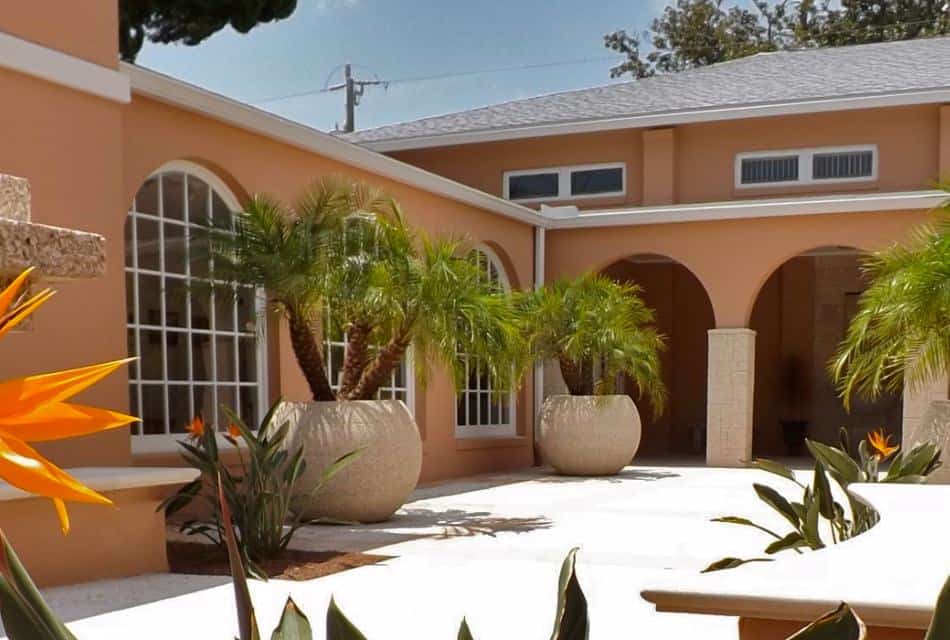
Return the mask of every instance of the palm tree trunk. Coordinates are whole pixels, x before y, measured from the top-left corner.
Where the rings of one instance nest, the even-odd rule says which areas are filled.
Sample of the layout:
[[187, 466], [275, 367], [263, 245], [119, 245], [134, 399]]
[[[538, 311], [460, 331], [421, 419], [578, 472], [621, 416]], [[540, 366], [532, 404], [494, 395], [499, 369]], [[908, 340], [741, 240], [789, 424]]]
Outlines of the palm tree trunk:
[[380, 349], [376, 357], [365, 368], [359, 382], [348, 395], [345, 399], [352, 400], [366, 400], [373, 399], [380, 387], [389, 377], [394, 369], [404, 357], [410, 342], [408, 334], [401, 332]]
[[366, 367], [369, 353], [369, 338], [372, 328], [368, 323], [352, 323], [347, 330], [347, 349], [343, 367], [339, 393], [341, 397], [346, 397], [359, 382]]
[[306, 379], [313, 397], [314, 401], [333, 401], [335, 397], [328, 380], [322, 351], [306, 318], [294, 311], [288, 311], [288, 320], [291, 343], [297, 362]]
[[585, 362], [578, 363], [564, 356], [560, 356], [558, 360], [562, 376], [570, 394], [573, 395], [592, 395], [593, 392], [592, 367], [591, 363]]

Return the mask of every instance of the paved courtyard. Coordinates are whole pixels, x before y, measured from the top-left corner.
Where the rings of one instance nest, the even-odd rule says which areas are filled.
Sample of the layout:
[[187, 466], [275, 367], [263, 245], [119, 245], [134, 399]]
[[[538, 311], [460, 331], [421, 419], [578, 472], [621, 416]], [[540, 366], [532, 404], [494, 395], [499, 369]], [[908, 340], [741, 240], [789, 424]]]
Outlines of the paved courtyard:
[[[667, 580], [678, 572], [694, 574], [708, 563], [725, 555], [754, 555], [765, 546], [761, 533], [709, 522], [710, 517], [729, 514], [749, 515], [764, 522], [775, 522], [752, 494], [751, 481], [765, 481], [781, 489], [782, 481], [756, 471], [669, 465], [629, 467], [616, 478], [580, 479], [549, 476], [542, 470], [481, 477], [420, 489], [395, 520], [382, 525], [357, 527], [309, 527], [300, 534], [295, 545], [302, 548], [369, 551], [395, 557], [390, 561], [307, 582], [252, 582], [259, 620], [268, 638], [288, 594], [310, 615], [318, 639], [323, 637], [323, 618], [330, 595], [371, 640], [450, 640], [464, 614], [478, 640], [540, 640], [550, 636], [558, 568], [567, 550], [579, 545], [578, 574], [590, 605], [592, 639], [689, 637], [700, 628], [703, 638], [729, 640], [736, 638], [736, 619], [655, 613], [639, 596], [640, 590], [657, 579]], [[236, 634], [232, 589], [225, 578], [152, 575], [48, 590], [49, 599], [81, 640], [229, 638]]]

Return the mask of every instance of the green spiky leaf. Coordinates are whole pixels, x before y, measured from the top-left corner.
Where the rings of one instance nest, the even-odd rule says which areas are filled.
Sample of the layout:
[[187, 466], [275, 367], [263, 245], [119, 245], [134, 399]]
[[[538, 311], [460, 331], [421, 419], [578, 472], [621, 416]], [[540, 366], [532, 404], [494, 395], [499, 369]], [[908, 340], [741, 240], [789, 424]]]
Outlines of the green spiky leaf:
[[742, 559], [734, 557], [726, 557], [712, 563], [702, 570], [701, 573], [707, 573], [736, 568], [745, 564], [756, 562], [771, 562], [772, 558], [758, 558]]
[[557, 608], [551, 640], [587, 640], [589, 632], [589, 627], [587, 601], [578, 581], [575, 568], [577, 547], [570, 550], [562, 564], [559, 578]]
[[457, 637], [457, 640], [475, 640], [472, 634], [466, 619], [464, 617], [461, 622]]
[[788, 640], [864, 640], [866, 636], [866, 629], [863, 622], [846, 603], [842, 603], [837, 609], [824, 615], [803, 629], [788, 638]]
[[301, 612], [292, 599], [288, 597], [277, 628], [272, 633], [271, 640], [312, 640], [312, 630], [308, 618]]
[[933, 616], [926, 634], [923, 640], [944, 640], [950, 637], [950, 577], [945, 582], [942, 588], [935, 605]]
[[332, 596], [327, 612], [326, 621], [326, 640], [366, 640], [366, 637], [359, 630], [343, 613], [339, 608]]

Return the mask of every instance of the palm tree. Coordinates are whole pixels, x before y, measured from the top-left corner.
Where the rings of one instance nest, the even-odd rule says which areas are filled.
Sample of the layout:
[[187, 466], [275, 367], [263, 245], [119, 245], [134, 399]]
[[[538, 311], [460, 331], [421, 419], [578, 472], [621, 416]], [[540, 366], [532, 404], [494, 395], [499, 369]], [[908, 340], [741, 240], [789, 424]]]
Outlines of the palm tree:
[[[434, 239], [412, 229], [406, 222], [398, 204], [384, 193], [360, 184], [327, 179], [315, 185], [291, 210], [270, 198], [256, 197], [236, 220], [236, 233], [217, 233], [212, 246], [216, 278], [264, 289], [272, 305], [288, 319], [292, 348], [316, 401], [373, 399], [412, 345], [417, 375], [423, 383], [430, 366], [437, 361], [446, 365], [459, 388], [467, 375], [458, 353], [472, 354], [501, 384], [513, 386], [528, 358], [511, 298], [485, 281], [460, 239]], [[331, 389], [321, 342], [313, 328], [319, 324], [326, 331], [346, 334], [347, 342], [338, 391]]]
[[654, 312], [640, 298], [640, 287], [632, 284], [619, 283], [603, 275], [588, 273], [573, 280], [561, 279], [523, 297], [521, 308], [529, 324], [530, 343], [534, 352], [543, 359], [555, 359], [559, 364], [561, 373], [571, 395], [597, 395], [614, 393], [617, 376], [625, 373], [650, 400], [655, 412], [662, 413], [667, 393], [662, 378], [659, 353], [664, 347], [664, 339], [653, 326]]
[[829, 372], [847, 406], [854, 392], [873, 400], [884, 393], [899, 391], [904, 384], [914, 387], [945, 373], [950, 367], [950, 227], [950, 205], [944, 203], [942, 215], [934, 222], [916, 230], [907, 246], [896, 245], [873, 254], [864, 260], [863, 268], [871, 283], [860, 298], [857, 313], [851, 322], [846, 335], [829, 364]]

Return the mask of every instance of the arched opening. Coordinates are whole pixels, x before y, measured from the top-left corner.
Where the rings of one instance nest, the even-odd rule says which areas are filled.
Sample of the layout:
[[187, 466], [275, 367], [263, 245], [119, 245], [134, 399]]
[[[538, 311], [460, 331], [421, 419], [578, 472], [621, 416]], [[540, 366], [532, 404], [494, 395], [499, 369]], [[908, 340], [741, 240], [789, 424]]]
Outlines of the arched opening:
[[266, 396], [266, 373], [262, 299], [255, 289], [212, 280], [206, 238], [211, 226], [221, 229], [233, 228], [233, 212], [240, 208], [239, 202], [221, 179], [200, 165], [177, 160], [160, 168], [140, 186], [131, 204], [125, 224], [125, 268], [127, 295], [128, 354], [139, 359], [130, 365], [129, 388], [132, 413], [143, 418], [134, 428], [134, 434], [143, 436], [181, 433], [191, 417], [200, 414], [208, 422], [219, 426], [228, 422], [220, 406], [228, 406], [249, 424], [256, 425]]
[[613, 263], [603, 270], [604, 274], [618, 281], [635, 283], [641, 287], [643, 300], [656, 312], [656, 326], [667, 339], [667, 348], [662, 356], [663, 376], [669, 395], [666, 411], [656, 419], [648, 400], [640, 397], [639, 391], [629, 380], [624, 383], [625, 391], [636, 401], [640, 411], [643, 431], [638, 457], [701, 456], [705, 454], [708, 331], [715, 326], [713, 309], [705, 288], [696, 276], [682, 264], [668, 257], [652, 254], [639, 254]]
[[[460, 352], [459, 357], [465, 361], [468, 371], [464, 388], [460, 389], [456, 398], [456, 437], [463, 438], [508, 435], [514, 435], [516, 431], [515, 400], [513, 392], [497, 386], [496, 381], [479, 363], [478, 358]], [[495, 290], [507, 293], [511, 291], [510, 281], [502, 261], [494, 250], [482, 243], [471, 250], [470, 257], [478, 266], [484, 280], [489, 283]]]
[[856, 442], [874, 428], [883, 427], [900, 441], [901, 417], [901, 396], [893, 394], [871, 404], [856, 398], [850, 413], [846, 412], [827, 373], [826, 367], [857, 308], [857, 301], [866, 286], [860, 266], [861, 251], [851, 247], [832, 246], [815, 249], [789, 259], [773, 272], [760, 290], [751, 313], [749, 327], [756, 331], [753, 452], [755, 456], [778, 457], [796, 457], [805, 455], [804, 438], [836, 444], [840, 428], [846, 428], [852, 442]]

